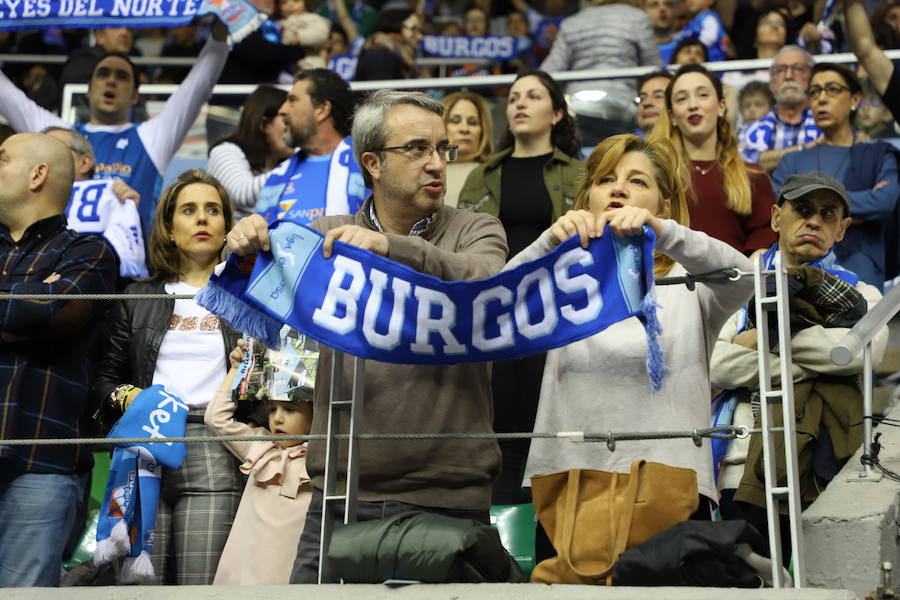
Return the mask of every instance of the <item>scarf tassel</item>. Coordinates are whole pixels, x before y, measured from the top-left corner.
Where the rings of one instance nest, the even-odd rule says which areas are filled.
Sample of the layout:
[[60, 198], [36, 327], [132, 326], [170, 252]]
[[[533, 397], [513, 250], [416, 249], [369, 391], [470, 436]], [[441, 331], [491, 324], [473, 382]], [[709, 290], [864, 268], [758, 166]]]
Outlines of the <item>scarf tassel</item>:
[[101, 565], [109, 563], [118, 558], [127, 554], [130, 549], [130, 543], [126, 523], [123, 521], [119, 521], [114, 525], [108, 538], [98, 541], [93, 558], [94, 565]]
[[123, 562], [121, 577], [121, 583], [136, 583], [145, 580], [154, 576], [154, 569], [152, 565], [150, 554], [145, 551], [141, 551], [137, 557], [127, 557]]
[[655, 394], [661, 390], [667, 371], [664, 360], [664, 354], [659, 342], [659, 336], [663, 332], [657, 316], [657, 310], [659, 306], [654, 299], [652, 289], [642, 299], [641, 308], [647, 339], [648, 349], [646, 365], [650, 381], [651, 393]]
[[221, 317], [235, 329], [246, 332], [263, 343], [267, 347], [273, 349], [280, 349], [281, 345], [280, 331], [283, 325], [280, 321], [258, 309], [239, 299], [221, 286], [211, 281], [208, 285], [200, 290], [195, 297], [195, 302]]

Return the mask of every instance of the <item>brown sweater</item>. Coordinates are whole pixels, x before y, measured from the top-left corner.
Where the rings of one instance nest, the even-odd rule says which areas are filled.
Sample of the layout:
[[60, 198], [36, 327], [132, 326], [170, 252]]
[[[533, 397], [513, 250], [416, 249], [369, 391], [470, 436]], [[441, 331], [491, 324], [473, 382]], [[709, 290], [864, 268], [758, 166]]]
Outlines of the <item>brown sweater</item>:
[[[492, 481], [499, 469], [500, 457], [496, 440], [360, 440], [359, 500], [368, 501], [394, 500], [418, 505], [458, 509], [487, 509], [490, 505]], [[449, 366], [400, 365], [366, 360], [361, 433], [492, 433], [492, 410], [489, 363], [478, 363]], [[499, 272], [506, 262], [507, 248], [503, 226], [493, 216], [442, 206], [422, 236], [411, 237], [389, 234], [389, 259], [448, 281], [484, 279]], [[333, 350], [322, 347], [318, 368], [312, 434], [326, 433]], [[321, 232], [349, 223], [375, 230], [367, 211], [371, 198], [355, 216], [322, 217], [310, 226]], [[311, 441], [306, 466], [316, 488], [323, 489], [325, 442]], [[352, 389], [353, 356], [343, 356], [344, 390], [348, 400]], [[346, 441], [341, 441], [338, 462], [342, 477], [337, 489], [342, 490], [346, 459]], [[339, 431], [346, 434], [348, 418], [342, 414]]]

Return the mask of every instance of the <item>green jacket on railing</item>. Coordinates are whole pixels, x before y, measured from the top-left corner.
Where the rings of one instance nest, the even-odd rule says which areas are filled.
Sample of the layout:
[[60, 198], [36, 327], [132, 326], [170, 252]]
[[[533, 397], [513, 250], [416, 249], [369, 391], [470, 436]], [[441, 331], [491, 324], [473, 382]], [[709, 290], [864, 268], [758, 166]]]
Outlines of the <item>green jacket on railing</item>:
[[[501, 166], [504, 160], [513, 153], [511, 147], [496, 154], [486, 163], [475, 168], [469, 175], [460, 194], [458, 208], [487, 213], [499, 218], [500, 208], [501, 180]], [[568, 155], [558, 148], [554, 148], [553, 156], [544, 165], [544, 180], [553, 205], [553, 222], [568, 211], [574, 208], [576, 193], [584, 173], [584, 163]]]

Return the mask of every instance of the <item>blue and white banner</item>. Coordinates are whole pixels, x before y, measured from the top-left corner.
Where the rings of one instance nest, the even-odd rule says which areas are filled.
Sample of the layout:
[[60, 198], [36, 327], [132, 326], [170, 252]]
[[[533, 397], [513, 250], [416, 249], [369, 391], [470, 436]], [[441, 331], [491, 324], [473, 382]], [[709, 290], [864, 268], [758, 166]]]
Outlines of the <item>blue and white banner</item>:
[[322, 258], [323, 234], [284, 219], [270, 226], [271, 252], [260, 253], [255, 260], [232, 256], [221, 275], [211, 277], [209, 285], [198, 293], [196, 300], [236, 328], [262, 340], [268, 347], [279, 347], [279, 330], [284, 323], [328, 346], [362, 358], [405, 364], [442, 365], [510, 359], [538, 353], [585, 338], [633, 315], [643, 320], [650, 348], [648, 360], [652, 388], [658, 391], [664, 374], [653, 295], [653, 250], [656, 238], [647, 227], [643, 235], [623, 239], [608, 231], [584, 250], [576, 238], [568, 239], [546, 256], [480, 281], [443, 281], [357, 247], [337, 242], [331, 259]]
[[246, 0], [3, 0], [0, 4], [0, 30], [39, 30], [51, 28], [84, 28], [93, 29], [107, 27], [172, 27], [190, 23], [194, 18], [210, 14], [214, 15], [227, 26], [233, 41], [239, 41], [254, 31], [266, 17]]
[[433, 57], [446, 58], [480, 59], [493, 60], [508, 60], [514, 58], [517, 53], [517, 41], [515, 37], [509, 36], [453, 36], [425, 35], [420, 45], [425, 54]]

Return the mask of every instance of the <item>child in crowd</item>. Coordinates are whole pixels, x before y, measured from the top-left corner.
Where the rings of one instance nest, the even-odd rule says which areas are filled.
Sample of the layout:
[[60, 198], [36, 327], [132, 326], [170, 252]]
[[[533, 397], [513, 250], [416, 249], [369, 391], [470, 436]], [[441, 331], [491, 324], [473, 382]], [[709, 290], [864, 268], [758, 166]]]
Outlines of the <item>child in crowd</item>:
[[281, 19], [278, 23], [282, 27], [281, 42], [287, 45], [299, 45], [307, 49], [307, 56], [300, 62], [307, 61], [300, 66], [304, 68], [326, 67], [326, 62], [321, 53], [327, 43], [331, 29], [331, 23], [325, 18], [317, 14], [307, 12], [305, 0], [280, 0], [278, 4]]
[[738, 97], [741, 119], [741, 125], [738, 131], [738, 147], [743, 148], [746, 144], [746, 133], [750, 125], [767, 114], [775, 104], [775, 98], [768, 85], [759, 81], [750, 81], [740, 91]]
[[686, 0], [685, 3], [693, 18], [679, 35], [679, 40], [691, 37], [697, 38], [708, 48], [709, 61], [722, 61], [733, 57], [734, 52], [730, 38], [727, 33], [719, 15], [713, 8], [716, 0]]
[[864, 84], [863, 97], [856, 115], [857, 139], [861, 141], [884, 138], [897, 137], [893, 116], [875, 90], [869, 85]]
[[768, 85], [768, 84], [758, 81], [751, 81], [744, 86], [739, 93], [738, 99], [742, 123], [744, 128], [766, 115], [772, 108], [775, 104], [775, 98]]
[[[312, 490], [305, 463], [307, 443], [296, 439], [280, 442], [265, 441], [243, 442], [225, 442], [226, 447], [243, 462], [240, 469], [248, 478], [236, 515], [216, 572], [214, 584], [248, 585], [288, 583], [311, 497]], [[204, 422], [219, 435], [305, 435], [309, 433], [312, 420], [312, 394], [300, 396], [292, 394], [279, 401], [276, 396], [267, 399], [268, 429], [262, 427], [254, 428], [233, 419], [236, 403], [232, 396], [232, 383], [248, 349], [247, 342], [241, 340], [229, 356], [231, 368], [225, 380], [208, 406]]]

